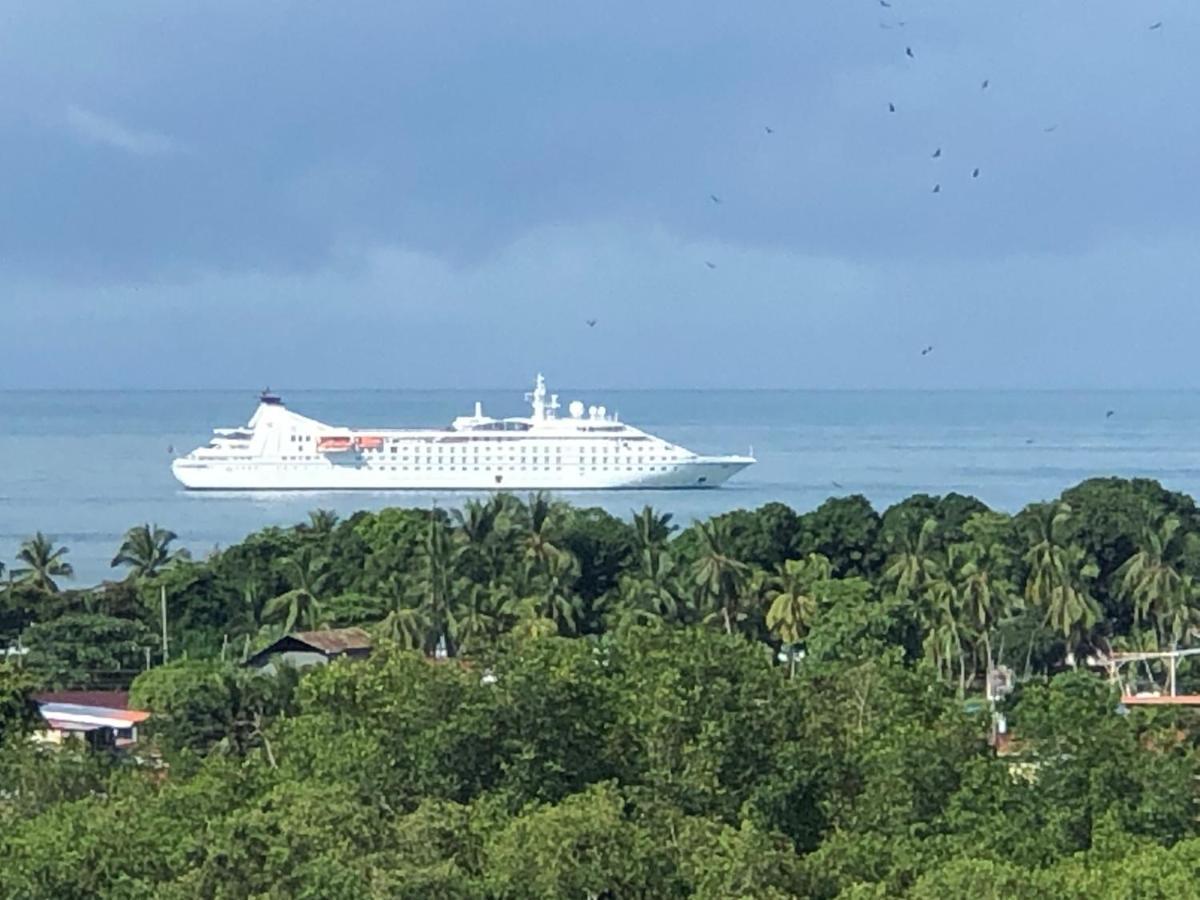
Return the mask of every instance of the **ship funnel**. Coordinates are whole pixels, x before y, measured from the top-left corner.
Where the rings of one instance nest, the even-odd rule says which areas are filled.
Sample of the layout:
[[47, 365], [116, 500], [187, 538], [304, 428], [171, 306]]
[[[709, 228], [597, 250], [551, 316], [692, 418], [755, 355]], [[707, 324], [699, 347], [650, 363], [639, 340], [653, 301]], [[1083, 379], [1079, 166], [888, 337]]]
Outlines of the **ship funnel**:
[[475, 418], [482, 418], [483, 414], [482, 409], [482, 404], [480, 401], [476, 401], [474, 414]]

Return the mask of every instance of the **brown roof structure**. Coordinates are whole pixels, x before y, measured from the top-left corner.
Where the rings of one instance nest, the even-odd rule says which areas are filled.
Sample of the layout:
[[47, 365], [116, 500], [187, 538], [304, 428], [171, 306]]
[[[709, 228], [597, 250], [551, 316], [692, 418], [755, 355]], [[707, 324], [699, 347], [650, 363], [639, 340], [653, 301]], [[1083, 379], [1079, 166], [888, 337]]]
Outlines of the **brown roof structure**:
[[372, 638], [363, 628], [348, 628], [289, 633], [256, 653], [246, 660], [245, 665], [257, 667], [261, 666], [277, 654], [312, 653], [320, 654], [329, 660], [346, 656], [353, 658], [365, 657], [371, 652]]
[[356, 650], [369, 650], [372, 646], [372, 637], [363, 628], [351, 627], [352, 628], [331, 629], [303, 632], [294, 632], [287, 636], [317, 650], [330, 654], [338, 654]]

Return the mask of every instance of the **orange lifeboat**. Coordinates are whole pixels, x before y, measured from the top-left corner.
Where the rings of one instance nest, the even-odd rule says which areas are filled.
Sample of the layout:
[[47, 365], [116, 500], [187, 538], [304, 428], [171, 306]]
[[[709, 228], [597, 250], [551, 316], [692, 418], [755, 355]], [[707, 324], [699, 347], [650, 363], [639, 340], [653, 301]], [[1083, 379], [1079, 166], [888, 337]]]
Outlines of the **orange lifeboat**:
[[361, 436], [356, 439], [356, 446], [360, 449], [378, 449], [383, 446], [384, 440], [382, 437], [374, 436]]
[[351, 438], [339, 436], [328, 436], [319, 438], [317, 444], [318, 451], [325, 452], [337, 452], [350, 450], [352, 446]]

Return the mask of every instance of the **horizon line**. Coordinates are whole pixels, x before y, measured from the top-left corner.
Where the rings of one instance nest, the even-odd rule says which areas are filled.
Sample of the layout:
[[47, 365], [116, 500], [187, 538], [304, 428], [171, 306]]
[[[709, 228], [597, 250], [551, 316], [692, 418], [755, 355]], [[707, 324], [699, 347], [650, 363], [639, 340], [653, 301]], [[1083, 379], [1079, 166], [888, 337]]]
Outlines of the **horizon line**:
[[[693, 386], [660, 386], [638, 387], [567, 385], [559, 391], [605, 391], [625, 393], [673, 393], [696, 392], [745, 393], [873, 393], [897, 394], [912, 393], [943, 394], [1016, 393], [1026, 394], [1049, 393], [1183, 393], [1200, 392], [1200, 386], [1149, 387], [1145, 386], [1065, 386], [1043, 387], [997, 386], [967, 387], [896, 387], [860, 386], [856, 387], [762, 386], [737, 387]], [[204, 387], [92, 387], [70, 386], [40, 387], [0, 387], [0, 394], [135, 394], [263, 393], [264, 387], [228, 386]], [[477, 386], [454, 387], [444, 386], [372, 387], [328, 387], [307, 385], [269, 388], [272, 393], [432, 393], [501, 392], [526, 393], [530, 385], [485, 387]]]

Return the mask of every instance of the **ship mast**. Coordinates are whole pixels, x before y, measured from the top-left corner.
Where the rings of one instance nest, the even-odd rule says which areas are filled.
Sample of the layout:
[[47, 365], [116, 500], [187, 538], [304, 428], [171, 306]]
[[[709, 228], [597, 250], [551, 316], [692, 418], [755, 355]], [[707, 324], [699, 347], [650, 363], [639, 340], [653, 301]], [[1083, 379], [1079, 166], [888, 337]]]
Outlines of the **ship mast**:
[[544, 377], [539, 373], [536, 378], [535, 388], [533, 392], [525, 393], [525, 399], [531, 402], [532, 408], [532, 419], [536, 421], [543, 421], [548, 418], [553, 418], [555, 410], [559, 409], [558, 395], [551, 395], [548, 403]]

